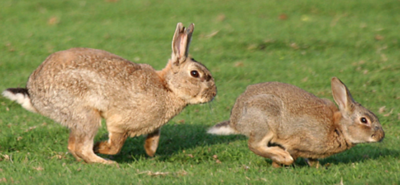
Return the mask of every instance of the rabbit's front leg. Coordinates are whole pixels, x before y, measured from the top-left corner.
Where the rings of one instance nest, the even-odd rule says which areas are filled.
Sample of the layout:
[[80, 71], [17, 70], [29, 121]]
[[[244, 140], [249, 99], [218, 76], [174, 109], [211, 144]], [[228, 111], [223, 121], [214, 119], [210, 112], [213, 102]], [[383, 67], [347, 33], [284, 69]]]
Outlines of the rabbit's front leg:
[[320, 160], [311, 158], [308, 158], [304, 159], [310, 167], [312, 167], [319, 168], [320, 164], [319, 165], [319, 161]]
[[162, 128], [159, 128], [157, 129], [151, 133], [148, 134], [146, 139], [145, 142], [144, 147], [147, 154], [148, 155], [151, 157], [153, 157], [157, 149], [159, 141], [160, 135], [160, 129]]
[[118, 154], [122, 148], [122, 147], [128, 136], [128, 134], [127, 133], [109, 132], [109, 137], [108, 141], [104, 141], [96, 143], [93, 149], [95, 153], [99, 153], [103, 154], [112, 155]]

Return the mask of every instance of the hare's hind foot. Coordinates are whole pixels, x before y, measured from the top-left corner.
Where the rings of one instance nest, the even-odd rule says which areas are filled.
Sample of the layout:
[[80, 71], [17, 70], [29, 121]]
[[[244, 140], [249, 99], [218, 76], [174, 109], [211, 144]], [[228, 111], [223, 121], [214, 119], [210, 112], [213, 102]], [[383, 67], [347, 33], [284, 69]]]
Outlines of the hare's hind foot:
[[270, 136], [268, 135], [260, 140], [259, 141], [255, 140], [255, 136], [251, 134], [249, 138], [248, 145], [250, 150], [256, 154], [265, 158], [270, 158], [273, 162], [273, 166], [278, 168], [278, 164], [289, 165], [290, 165], [294, 162], [294, 158], [290, 155], [290, 153], [278, 146], [268, 146], [267, 143], [269, 142]]
[[128, 134], [126, 133], [122, 133], [110, 132], [109, 135], [109, 140], [96, 143], [93, 149], [95, 153], [99, 153], [109, 155], [115, 155], [119, 153], [122, 148], [122, 147], [128, 136]]

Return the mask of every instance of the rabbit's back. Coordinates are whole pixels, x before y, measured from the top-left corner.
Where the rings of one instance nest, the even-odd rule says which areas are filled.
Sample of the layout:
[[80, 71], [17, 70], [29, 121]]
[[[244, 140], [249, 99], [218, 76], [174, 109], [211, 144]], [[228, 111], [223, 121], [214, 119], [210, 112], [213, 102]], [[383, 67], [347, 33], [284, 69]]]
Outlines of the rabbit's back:
[[[129, 61], [118, 56], [102, 50], [83, 48], [74, 48], [69, 50], [57, 52], [49, 56], [31, 75], [27, 84], [33, 105], [43, 114], [62, 123], [66, 123], [70, 121], [64, 119], [63, 115], [69, 118], [77, 110], [84, 107], [91, 108], [97, 110], [106, 116], [118, 112], [123, 115], [123, 111], [129, 111], [126, 116], [133, 111], [137, 111], [148, 108], [145, 113], [151, 114], [155, 112], [163, 112], [159, 109], [165, 105], [149, 106], [150, 101], [152, 104], [163, 103], [166, 96], [162, 90], [164, 87], [154, 69], [150, 66], [146, 64], [136, 64]], [[148, 116], [137, 116], [141, 118]]]
[[[257, 106], [263, 107], [263, 110], [273, 112], [274, 115], [279, 116], [282, 121], [279, 124], [284, 127], [283, 122], [292, 122], [291, 118], [294, 118], [298, 120], [302, 117], [307, 117], [308, 120], [311, 116], [317, 119], [331, 119], [333, 112], [337, 110], [336, 106], [331, 101], [319, 98], [312, 94], [300, 88], [293, 85], [277, 82], [268, 82], [264, 83], [256, 84], [248, 86], [245, 92], [241, 95], [240, 95], [235, 104], [233, 109], [241, 109], [246, 106], [249, 106], [248, 102], [255, 101], [259, 100], [252, 100], [256, 97], [268, 96], [268, 100], [273, 100], [275, 105], [271, 105], [270, 103], [266, 102], [259, 102]], [[238, 111], [237, 115], [241, 116], [242, 111]], [[321, 115], [325, 115], [322, 118]]]
[[[85, 48], [73, 48], [71, 49], [57, 52], [51, 55], [32, 73], [28, 81], [28, 85], [33, 84], [41, 86], [47, 86], [51, 88], [59, 88], [66, 87], [69, 85], [73, 85], [74, 81], [70, 80], [69, 84], [66, 78], [65, 80], [59, 78], [66, 76], [75, 76], [73, 78], [81, 81], [90, 80], [94, 82], [106, 84], [106, 83], [110, 83], [118, 85], [123, 85], [126, 83], [133, 83], [138, 82], [136, 77], [149, 77], [148, 71], [155, 74], [151, 66], [144, 64], [139, 64], [133, 63], [123, 58], [105, 51], [101, 50]], [[58, 81], [63, 80], [63, 84]], [[86, 78], [90, 76], [95, 78]], [[36, 88], [33, 85], [32, 88]]]

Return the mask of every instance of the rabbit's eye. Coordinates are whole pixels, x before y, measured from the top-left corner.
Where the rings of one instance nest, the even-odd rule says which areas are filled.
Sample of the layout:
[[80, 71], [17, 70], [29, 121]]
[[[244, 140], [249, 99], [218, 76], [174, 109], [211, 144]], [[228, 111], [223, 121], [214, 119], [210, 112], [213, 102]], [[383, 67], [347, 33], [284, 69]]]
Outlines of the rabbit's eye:
[[194, 70], [190, 72], [191, 76], [194, 76], [192, 77], [198, 78], [199, 76], [199, 75], [198, 71]]
[[368, 121], [365, 117], [361, 117], [360, 121], [365, 124], [369, 123], [368, 122]]

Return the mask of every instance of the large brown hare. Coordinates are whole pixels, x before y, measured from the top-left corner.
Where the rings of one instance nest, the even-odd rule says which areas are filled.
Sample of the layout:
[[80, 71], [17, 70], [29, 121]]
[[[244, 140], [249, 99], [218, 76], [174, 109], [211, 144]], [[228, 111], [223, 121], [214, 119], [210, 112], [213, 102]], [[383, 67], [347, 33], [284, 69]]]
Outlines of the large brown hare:
[[[158, 146], [160, 134], [160, 128], [180, 112], [189, 104], [196, 104], [209, 102], [215, 97], [217, 92], [214, 80], [209, 71], [205, 66], [189, 57], [188, 50], [194, 28], [193, 24], [186, 28], [178, 22], [172, 42], [172, 54], [165, 68], [160, 71], [155, 70], [148, 64], [136, 64], [118, 56], [102, 50], [83, 48], [76, 48], [57, 52], [49, 56], [29, 77], [26, 88], [11, 88], [4, 91], [4, 96], [19, 103], [26, 109], [46, 116], [70, 128], [70, 134], [68, 144], [68, 150], [78, 160], [82, 159], [88, 163], [101, 163], [110, 164], [115, 162], [98, 157], [95, 153], [113, 155], [118, 153], [128, 137], [148, 134], [145, 143], [146, 153], [150, 156], [154, 155]], [[109, 135], [109, 140], [93, 145], [93, 140], [100, 126], [102, 117], [106, 120], [106, 124]]]
[[271, 159], [275, 167], [282, 165], [290, 165], [299, 157], [305, 158], [310, 167], [314, 165], [318, 167], [318, 158], [323, 158], [347, 150], [359, 143], [380, 142], [384, 137], [384, 132], [378, 119], [373, 113], [354, 101], [348, 89], [337, 77], [331, 78], [331, 86], [334, 100], [338, 104], [339, 110], [331, 100], [319, 98], [295, 86], [283, 83], [275, 82], [262, 83], [248, 86], [245, 92], [239, 96], [231, 112], [230, 120], [218, 124], [208, 130], [208, 133], [221, 135], [236, 134], [242, 134], [249, 137], [248, 146], [251, 151], [260, 156]]

